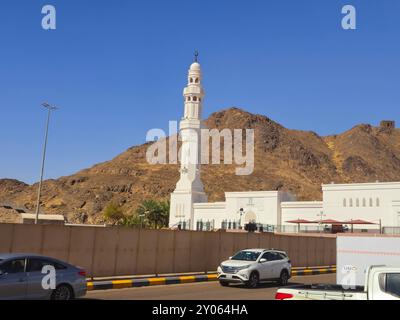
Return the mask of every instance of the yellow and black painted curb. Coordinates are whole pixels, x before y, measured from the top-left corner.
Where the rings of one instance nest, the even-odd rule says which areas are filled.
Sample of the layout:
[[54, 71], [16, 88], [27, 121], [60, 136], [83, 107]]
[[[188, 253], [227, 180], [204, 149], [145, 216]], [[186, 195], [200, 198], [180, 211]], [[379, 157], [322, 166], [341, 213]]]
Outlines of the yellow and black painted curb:
[[291, 273], [292, 277], [295, 276], [314, 275], [332, 273], [336, 273], [336, 266], [328, 266], [324, 267], [320, 267], [300, 268], [292, 268], [292, 272]]
[[[102, 281], [87, 281], [87, 291], [129, 288], [160, 285], [165, 285], [200, 282], [217, 281], [217, 274], [205, 274], [201, 275], [177, 276], [131, 279], [112, 280]], [[336, 273], [336, 266], [325, 266], [327, 267], [292, 268], [292, 276], [309, 275], [313, 275], [329, 273]]]
[[148, 278], [138, 279], [125, 279], [121, 280], [99, 281], [87, 282], [87, 291], [96, 290], [119, 289], [126, 288], [141, 287], [145, 286], [166, 285], [174, 284], [191, 283], [197, 282], [216, 281], [217, 279], [217, 274], [210, 274], [206, 275], [181, 276], [163, 277]]

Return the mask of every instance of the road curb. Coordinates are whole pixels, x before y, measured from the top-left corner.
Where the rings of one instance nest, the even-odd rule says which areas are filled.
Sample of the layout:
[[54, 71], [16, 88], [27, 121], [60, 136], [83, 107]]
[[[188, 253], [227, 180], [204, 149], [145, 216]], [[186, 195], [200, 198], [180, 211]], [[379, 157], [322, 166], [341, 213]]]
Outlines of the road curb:
[[215, 281], [217, 280], [217, 274], [209, 274], [207, 275], [181, 276], [163, 277], [136, 279], [110, 280], [112, 281], [95, 281], [87, 282], [87, 291], [98, 290], [117, 289], [139, 287], [148, 286], [177, 284], [198, 282]]
[[323, 267], [303, 268], [299, 268], [297, 269], [293, 268], [292, 273], [292, 277], [295, 276], [312, 275], [325, 274], [332, 273], [336, 273], [336, 266], [331, 266], [327, 267]]
[[[218, 281], [216, 272], [215, 274], [184, 276], [153, 277], [152, 278], [130, 279], [111, 280], [103, 281], [87, 281], [87, 290], [90, 291], [99, 290], [118, 289], [140, 287], [148, 286], [165, 285], [201, 282]], [[292, 276], [309, 275], [313, 275], [329, 273], [336, 273], [336, 266], [328, 266], [326, 267], [295, 268], [292, 269]]]

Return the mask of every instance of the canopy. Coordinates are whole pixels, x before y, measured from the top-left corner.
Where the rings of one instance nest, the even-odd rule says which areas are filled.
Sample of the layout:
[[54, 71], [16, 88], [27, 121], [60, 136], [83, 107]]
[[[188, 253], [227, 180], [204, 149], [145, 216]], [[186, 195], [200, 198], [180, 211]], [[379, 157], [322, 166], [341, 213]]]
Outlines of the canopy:
[[319, 220], [314, 222], [317, 223], [326, 224], [330, 224], [337, 225], [343, 224], [345, 223], [335, 220], [331, 219], [327, 219], [325, 220]]
[[304, 224], [311, 223], [316, 223], [313, 221], [311, 221], [303, 219], [299, 219], [295, 220], [285, 221], [288, 223]]
[[355, 219], [357, 220], [352, 220], [343, 222], [343, 224], [360, 225], [373, 225], [378, 223], [375, 223], [359, 219]]

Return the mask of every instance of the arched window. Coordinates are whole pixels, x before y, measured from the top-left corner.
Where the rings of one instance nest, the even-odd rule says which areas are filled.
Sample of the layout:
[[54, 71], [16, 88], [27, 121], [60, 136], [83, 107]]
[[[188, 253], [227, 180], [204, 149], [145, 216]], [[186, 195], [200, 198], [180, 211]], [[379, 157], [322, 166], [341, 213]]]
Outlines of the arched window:
[[191, 101], [191, 97], [189, 95], [187, 98], [187, 101]]
[[343, 200], [343, 207], [346, 207], [347, 206], [347, 202], [345, 197]]
[[349, 200], [349, 206], [352, 207], [353, 205], [353, 200], [351, 197]]
[[376, 206], [379, 207], [380, 205], [380, 203], [379, 198], [376, 198]]
[[359, 207], [359, 198], [357, 198], [356, 201], [356, 207]]
[[373, 201], [371, 197], [369, 200], [369, 206], [372, 207], [373, 205]]
[[195, 78], [195, 83], [199, 83], [199, 79], [197, 78]]
[[193, 78], [190, 78], [189, 82], [192, 83], [193, 83]]
[[364, 197], [363, 199], [362, 202], [363, 200], [362, 205], [364, 207], [366, 207], [366, 200]]
[[197, 97], [195, 95], [193, 98], [193, 101], [197, 101]]

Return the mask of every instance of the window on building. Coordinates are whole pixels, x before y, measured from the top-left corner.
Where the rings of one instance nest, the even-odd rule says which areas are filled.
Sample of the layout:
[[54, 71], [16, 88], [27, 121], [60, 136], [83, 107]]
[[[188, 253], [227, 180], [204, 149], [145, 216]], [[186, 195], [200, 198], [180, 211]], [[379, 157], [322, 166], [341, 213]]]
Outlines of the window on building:
[[362, 206], [365, 207], [366, 207], [366, 200], [364, 197], [362, 201]]
[[197, 78], [195, 78], [195, 83], [198, 83], [199, 81], [199, 79]]
[[193, 78], [190, 78], [189, 81], [191, 83], [193, 83]]
[[371, 197], [369, 200], [369, 206], [372, 207], [373, 205], [373, 201]]
[[352, 207], [353, 205], [353, 200], [351, 197], [349, 200], [349, 206]]
[[193, 98], [193, 101], [197, 101], [197, 97], [195, 95]]
[[359, 207], [359, 198], [357, 198], [356, 201], [356, 207]]
[[380, 206], [380, 202], [379, 198], [376, 198], [376, 206], [379, 207]]
[[346, 207], [347, 206], [347, 202], [345, 197], [343, 200], [343, 207]]

